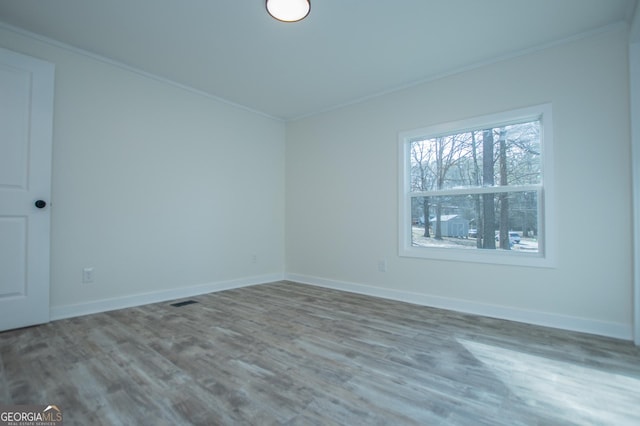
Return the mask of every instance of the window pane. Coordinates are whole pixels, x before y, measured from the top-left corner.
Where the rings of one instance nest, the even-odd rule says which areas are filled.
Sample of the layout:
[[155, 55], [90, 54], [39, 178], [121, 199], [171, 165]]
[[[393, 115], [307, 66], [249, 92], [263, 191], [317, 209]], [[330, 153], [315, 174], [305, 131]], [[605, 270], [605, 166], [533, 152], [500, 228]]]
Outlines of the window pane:
[[541, 183], [540, 128], [540, 120], [509, 125], [486, 129], [481, 129], [425, 139], [415, 139], [409, 143], [411, 192], [428, 191], [454, 188], [535, 184]]
[[[510, 250], [534, 253], [538, 253], [538, 233], [539, 229], [538, 216], [538, 191], [515, 191], [506, 193], [475, 194], [455, 196], [412, 197], [411, 210], [411, 244], [415, 247], [433, 247], [471, 249]], [[502, 235], [508, 236], [503, 239]]]

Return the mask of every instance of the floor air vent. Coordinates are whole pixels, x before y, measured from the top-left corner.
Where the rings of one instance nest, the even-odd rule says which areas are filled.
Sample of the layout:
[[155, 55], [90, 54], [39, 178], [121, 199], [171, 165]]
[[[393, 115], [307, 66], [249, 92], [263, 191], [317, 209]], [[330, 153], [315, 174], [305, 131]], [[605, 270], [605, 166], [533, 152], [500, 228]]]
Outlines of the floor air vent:
[[180, 307], [184, 306], [199, 303], [196, 301], [192, 300], [188, 300], [186, 301], [172, 303], [171, 306], [176, 307]]

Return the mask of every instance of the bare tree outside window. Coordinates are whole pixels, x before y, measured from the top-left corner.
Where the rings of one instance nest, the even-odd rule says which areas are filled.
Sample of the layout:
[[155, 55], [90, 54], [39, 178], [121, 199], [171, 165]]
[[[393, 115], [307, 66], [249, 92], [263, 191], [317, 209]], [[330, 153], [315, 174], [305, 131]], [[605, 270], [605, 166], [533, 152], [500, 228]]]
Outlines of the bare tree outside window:
[[538, 245], [540, 189], [542, 184], [541, 121], [538, 119], [490, 127], [485, 127], [446, 134], [412, 138], [408, 144], [411, 208], [411, 245], [415, 247], [442, 247], [529, 252], [536, 253], [539, 249]]

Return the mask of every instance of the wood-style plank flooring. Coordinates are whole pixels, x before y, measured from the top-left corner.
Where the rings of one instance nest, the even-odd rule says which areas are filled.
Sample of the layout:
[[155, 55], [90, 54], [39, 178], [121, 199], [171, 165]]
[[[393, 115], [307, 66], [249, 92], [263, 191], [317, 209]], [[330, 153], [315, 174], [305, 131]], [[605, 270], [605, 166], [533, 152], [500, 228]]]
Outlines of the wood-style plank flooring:
[[198, 303], [176, 308], [162, 303], [53, 322], [47, 325], [0, 333], [0, 404], [56, 404], [63, 410], [65, 425], [268, 425], [272, 424], [319, 425], [409, 424], [432, 425], [640, 425], [640, 350], [629, 342], [480, 317], [287, 282], [280, 282], [194, 297]]

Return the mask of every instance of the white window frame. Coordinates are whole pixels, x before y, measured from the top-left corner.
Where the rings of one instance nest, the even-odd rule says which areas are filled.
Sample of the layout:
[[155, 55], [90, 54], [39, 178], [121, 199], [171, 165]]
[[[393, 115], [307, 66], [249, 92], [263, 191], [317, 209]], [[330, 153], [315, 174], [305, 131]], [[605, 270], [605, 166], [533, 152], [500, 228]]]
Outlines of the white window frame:
[[[399, 198], [398, 202], [399, 208], [398, 230], [399, 234], [399, 256], [416, 258], [538, 267], [555, 267], [556, 233], [554, 207], [553, 125], [551, 104], [545, 104], [505, 112], [445, 123], [399, 133]], [[463, 249], [431, 247], [412, 247], [411, 228], [411, 198], [425, 194], [418, 192], [411, 192], [410, 179], [411, 168], [410, 157], [410, 143], [418, 138], [430, 139], [436, 137], [476, 130], [499, 127], [520, 122], [539, 120], [541, 124], [541, 152], [542, 182], [538, 185], [529, 185], [505, 187], [498, 186], [474, 188], [440, 190], [436, 195], [452, 195], [494, 193], [521, 191], [538, 191], [539, 248], [537, 253], [527, 253], [505, 250]]]

